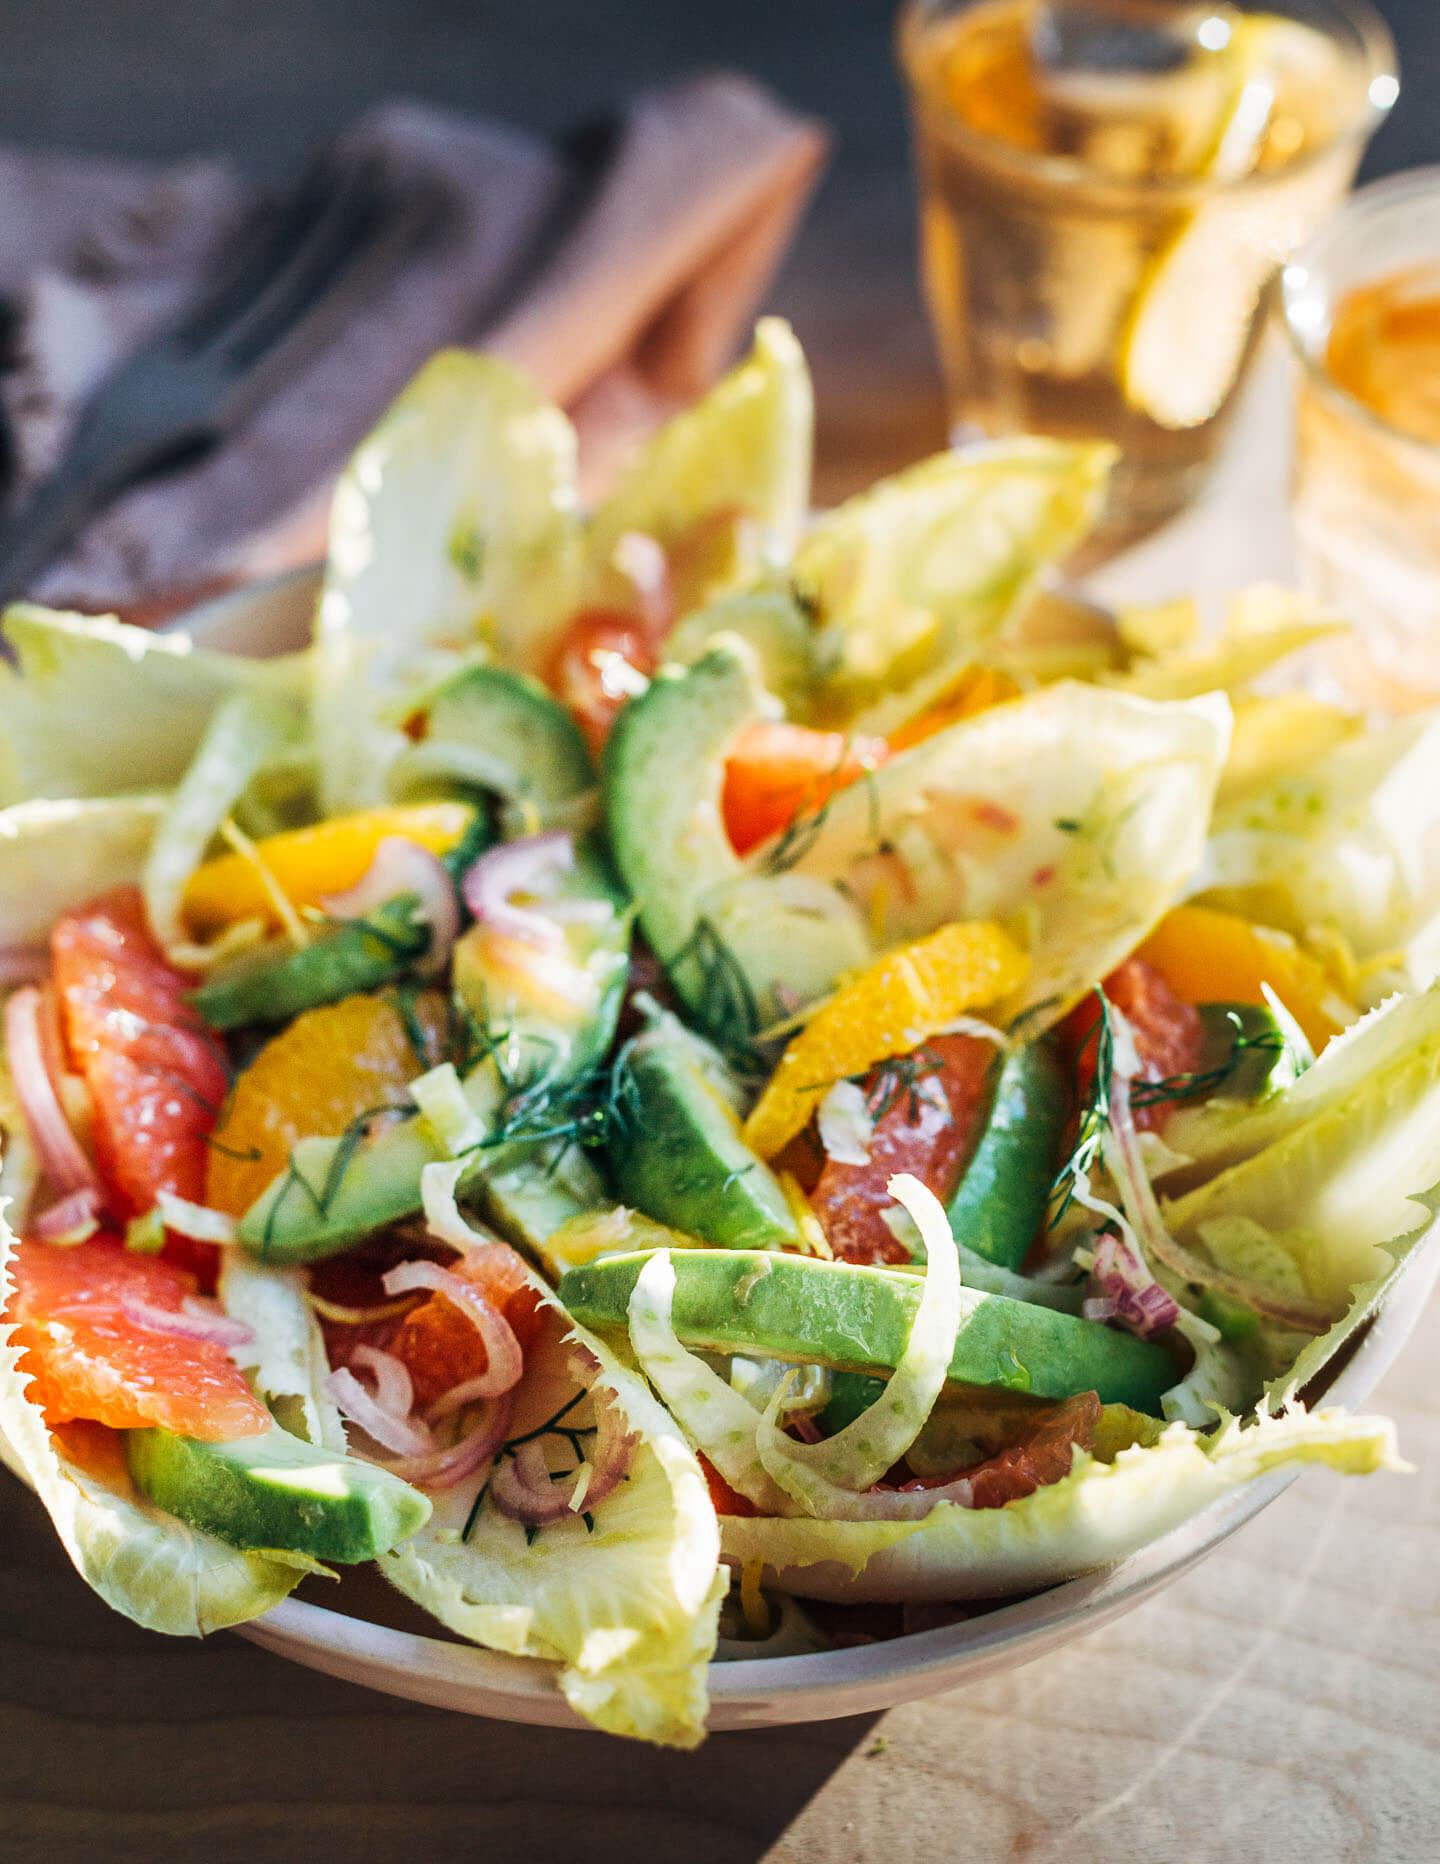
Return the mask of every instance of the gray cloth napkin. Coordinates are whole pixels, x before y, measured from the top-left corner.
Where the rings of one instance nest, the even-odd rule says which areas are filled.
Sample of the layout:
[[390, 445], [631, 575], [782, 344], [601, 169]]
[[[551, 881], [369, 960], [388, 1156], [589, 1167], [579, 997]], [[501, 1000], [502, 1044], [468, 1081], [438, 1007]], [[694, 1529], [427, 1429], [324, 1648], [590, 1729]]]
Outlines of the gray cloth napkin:
[[[388, 161], [442, 180], [461, 203], [454, 228], [360, 311], [337, 338], [213, 457], [125, 495], [34, 586], [40, 600], [90, 609], [142, 603], [160, 593], [264, 575], [322, 555], [327, 498], [340, 464], [395, 394], [435, 348], [457, 343], [498, 351], [526, 369], [577, 421], [585, 483], [598, 490], [635, 439], [705, 388], [729, 359], [772, 276], [826, 155], [826, 134], [749, 79], [717, 73], [636, 97], [620, 117], [602, 158], [424, 105], [386, 105], [347, 132], [346, 143], [380, 150]], [[61, 455], [84, 397], [119, 359], [172, 318], [206, 281], [254, 195], [228, 165], [202, 160], [163, 167], [0, 150], [0, 291], [15, 308], [14, 366], [0, 383], [14, 438], [17, 504]]]

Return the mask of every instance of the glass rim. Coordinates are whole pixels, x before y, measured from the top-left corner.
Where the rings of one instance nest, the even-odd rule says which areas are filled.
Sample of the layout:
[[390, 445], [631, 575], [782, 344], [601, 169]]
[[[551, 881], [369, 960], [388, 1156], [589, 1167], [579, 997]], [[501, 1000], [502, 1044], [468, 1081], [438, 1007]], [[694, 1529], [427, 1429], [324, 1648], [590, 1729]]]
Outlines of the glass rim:
[[[1136, 180], [1115, 177], [1077, 158], [1029, 151], [970, 128], [953, 111], [944, 115], [946, 133], [1021, 176], [1061, 187], [1088, 187], [1109, 193], [1154, 200], [1240, 195], [1288, 180], [1319, 164], [1347, 141], [1368, 142], [1392, 109], [1399, 94], [1398, 56], [1392, 33], [1382, 15], [1366, 0], [1319, 0], [1355, 31], [1366, 75], [1361, 104], [1352, 117], [1323, 142], [1305, 150], [1276, 169], [1255, 172], [1229, 180], [1200, 177], [1160, 177]], [[931, 14], [940, 12], [947, 0], [903, 0], [895, 30], [897, 60], [915, 111], [925, 108], [926, 92], [918, 77], [918, 46]], [[1394, 93], [1384, 101], [1375, 100], [1376, 81], [1390, 79]], [[984, 0], [960, 0], [954, 11], [969, 10]]]
[[[1375, 213], [1413, 197], [1433, 196], [1440, 205], [1440, 163], [1404, 171], [1371, 183], [1355, 192], [1317, 228], [1280, 271], [1281, 320], [1291, 349], [1309, 385], [1351, 419], [1388, 441], [1429, 459], [1440, 459], [1440, 442], [1428, 441], [1404, 430], [1336, 381], [1326, 368], [1323, 355], [1312, 351], [1300, 329], [1295, 311], [1302, 292], [1309, 286], [1312, 272], [1333, 245], [1368, 222]], [[1437, 234], [1437, 260], [1440, 256], [1440, 238]]]

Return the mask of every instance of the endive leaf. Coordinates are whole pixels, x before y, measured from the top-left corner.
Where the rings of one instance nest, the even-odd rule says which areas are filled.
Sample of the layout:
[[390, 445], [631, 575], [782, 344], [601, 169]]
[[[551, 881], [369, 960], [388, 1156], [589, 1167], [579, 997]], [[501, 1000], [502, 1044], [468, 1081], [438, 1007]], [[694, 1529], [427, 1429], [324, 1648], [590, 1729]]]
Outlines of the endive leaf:
[[701, 1740], [707, 1706], [707, 1664], [714, 1650], [725, 1577], [718, 1567], [718, 1529], [703, 1472], [670, 1416], [603, 1344], [573, 1324], [542, 1280], [529, 1276], [544, 1322], [544, 1337], [528, 1350], [511, 1435], [536, 1431], [584, 1393], [573, 1366], [575, 1348], [597, 1371], [588, 1389], [614, 1406], [635, 1441], [628, 1477], [588, 1512], [532, 1532], [504, 1517], [483, 1493], [488, 1471], [450, 1489], [433, 1491], [430, 1523], [379, 1564], [394, 1584], [453, 1631], [496, 1650], [557, 1661], [559, 1686], [578, 1713], [610, 1732], [688, 1748]]
[[1077, 1451], [1070, 1475], [997, 1509], [969, 1510], [944, 1502], [922, 1521], [873, 1523], [722, 1517], [724, 1557], [736, 1566], [762, 1561], [768, 1583], [802, 1597], [915, 1601], [990, 1598], [1042, 1588], [1116, 1562], [1180, 1525], [1232, 1490], [1268, 1470], [1314, 1462], [1351, 1475], [1399, 1466], [1390, 1421], [1323, 1410], [1312, 1414], [1296, 1411], [1242, 1427], [1232, 1420], [1212, 1436], [1201, 1437], [1184, 1424], [1171, 1424], [1152, 1446], [1125, 1448], [1108, 1465]]
[[[957, 920], [999, 920], [1029, 952], [1032, 970], [1006, 1013], [1054, 1020], [1127, 955], [1177, 898], [1202, 857], [1209, 810], [1228, 742], [1229, 708], [1222, 695], [1162, 705], [1067, 681], [941, 730], [841, 793], [792, 841], [793, 857], [779, 843], [756, 851], [737, 872], [694, 899], [692, 924], [704, 920], [746, 978], [763, 1015], [780, 1015], [829, 992], [841, 975], [879, 952]], [[688, 676], [703, 675], [719, 657], [713, 654]]]
[[117, 886], [137, 882], [167, 803], [160, 796], [116, 796], [67, 801], [32, 800], [0, 810], [0, 945], [23, 946], [43, 942], [60, 914]]
[[407, 741], [402, 728], [406, 694], [425, 691], [461, 651], [488, 647], [525, 668], [542, 666], [554, 634], [574, 607], [579, 544], [574, 432], [563, 413], [543, 401], [524, 375], [498, 359], [455, 350], [439, 353], [408, 386], [351, 458], [337, 486], [331, 519], [329, 555], [317, 626], [314, 707], [324, 802], [331, 813], [383, 802], [385, 772]]
[[1081, 540], [1100, 511], [1114, 453], [1106, 444], [1019, 439], [936, 456], [860, 494], [824, 517], [798, 547], [791, 568], [792, 585], [816, 619], [827, 706], [840, 717], [864, 711], [857, 728], [883, 734], [919, 712], [994, 640], [1033, 588], [1040, 572]]
[[114, 616], [90, 617], [18, 603], [5, 611], [4, 632], [16, 654], [16, 668], [0, 664], [0, 803], [36, 797], [69, 798], [95, 797], [173, 785], [182, 775], [217, 704], [236, 691], [299, 692], [303, 679], [304, 657], [262, 661], [201, 651], [182, 632], [162, 634], [121, 623]]

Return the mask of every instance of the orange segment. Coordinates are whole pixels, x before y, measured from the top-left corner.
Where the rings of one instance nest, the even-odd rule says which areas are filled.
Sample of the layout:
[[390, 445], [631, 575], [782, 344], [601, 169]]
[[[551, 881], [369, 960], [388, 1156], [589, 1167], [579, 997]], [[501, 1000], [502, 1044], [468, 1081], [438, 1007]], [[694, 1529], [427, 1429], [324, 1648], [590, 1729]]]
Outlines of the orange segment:
[[968, 668], [920, 714], [908, 720], [889, 736], [889, 746], [892, 754], [908, 749], [949, 726], [1019, 696], [1022, 689], [1010, 675], [998, 669], [977, 665]]
[[1193, 1004], [1224, 1001], [1263, 1004], [1262, 985], [1267, 983], [1294, 1018], [1317, 1054], [1355, 1015], [1354, 1008], [1338, 995], [1324, 967], [1300, 948], [1287, 934], [1228, 913], [1195, 905], [1172, 909], [1134, 954], [1159, 971], [1176, 994]]
[[239, 1218], [286, 1165], [292, 1146], [303, 1137], [337, 1137], [363, 1112], [401, 1102], [408, 1083], [427, 1069], [437, 1055], [444, 1026], [444, 1007], [438, 995], [427, 993], [416, 1000], [415, 1013], [431, 1054], [418, 1056], [402, 1017], [392, 1004], [378, 997], [354, 996], [302, 1014], [262, 1049], [237, 1081], [224, 1119], [214, 1134], [208, 1162], [206, 1202]]
[[959, 922], [904, 947], [889, 952], [821, 1005], [791, 1042], [745, 1125], [744, 1139], [762, 1158], [771, 1158], [804, 1127], [830, 1086], [889, 1057], [907, 1054], [966, 1012], [994, 1003], [1017, 988], [1029, 969], [1027, 957], [999, 926], [991, 922]]
[[345, 891], [363, 877], [381, 840], [394, 835], [416, 842], [439, 856], [460, 841], [475, 812], [465, 803], [437, 802], [378, 809], [336, 818], [261, 840], [254, 850], [266, 873], [247, 854], [233, 853], [205, 863], [191, 875], [183, 900], [183, 913], [194, 937], [207, 940], [237, 921], [258, 917], [274, 928], [280, 924], [264, 874], [294, 906], [318, 906], [324, 896]]

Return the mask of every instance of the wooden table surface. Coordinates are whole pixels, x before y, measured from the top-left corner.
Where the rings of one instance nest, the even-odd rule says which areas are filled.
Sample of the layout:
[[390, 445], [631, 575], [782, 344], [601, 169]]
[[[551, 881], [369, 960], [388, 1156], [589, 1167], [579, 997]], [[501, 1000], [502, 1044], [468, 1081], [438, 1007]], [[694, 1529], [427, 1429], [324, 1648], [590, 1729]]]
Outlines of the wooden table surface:
[[[599, 1736], [485, 1723], [388, 1699], [296, 1668], [226, 1633], [197, 1646], [146, 1634], [106, 1611], [71, 1572], [38, 1505], [0, 1471], [0, 1858], [7, 1864], [189, 1864], [330, 1864], [575, 1858], [723, 1864], [961, 1859], [1032, 1864], [1251, 1864], [1432, 1864], [1440, 1855], [1440, 1408], [1429, 1375], [1440, 1358], [1440, 1304], [1435, 1304], [1374, 1401], [1397, 1420], [1416, 1474], [1355, 1481], [1312, 1472], [1191, 1575], [1119, 1622], [1026, 1669], [879, 1717], [714, 1738], [695, 1756], [668, 1755]], [[910, 284], [904, 180], [892, 171], [825, 207], [777, 293], [814, 353], [822, 407], [821, 496], [833, 497], [937, 444], [941, 433], [928, 348]], [[1182, 582], [1211, 556], [1183, 536], [1156, 574]], [[1280, 509], [1279, 465], [1252, 458]]]

